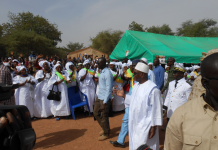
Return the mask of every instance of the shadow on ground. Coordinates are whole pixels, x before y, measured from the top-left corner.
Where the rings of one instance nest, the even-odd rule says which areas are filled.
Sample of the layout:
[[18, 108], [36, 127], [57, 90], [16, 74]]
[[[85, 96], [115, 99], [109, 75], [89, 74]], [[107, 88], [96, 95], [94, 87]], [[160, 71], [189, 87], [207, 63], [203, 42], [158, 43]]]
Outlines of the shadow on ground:
[[87, 130], [88, 129], [70, 129], [68, 130], [67, 130], [51, 133], [43, 135], [45, 136], [37, 137], [37, 141], [38, 140], [41, 138], [45, 138], [45, 139], [39, 142], [37, 142], [34, 148], [34, 149], [41, 148], [45, 148], [43, 149], [59, 145], [63, 145], [62, 144], [70, 142], [84, 135]]

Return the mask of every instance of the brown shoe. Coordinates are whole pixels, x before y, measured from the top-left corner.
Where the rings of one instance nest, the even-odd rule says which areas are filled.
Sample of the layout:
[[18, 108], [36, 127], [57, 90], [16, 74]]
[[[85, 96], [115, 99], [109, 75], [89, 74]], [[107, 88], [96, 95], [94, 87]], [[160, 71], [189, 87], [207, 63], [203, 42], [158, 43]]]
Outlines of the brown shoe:
[[99, 135], [102, 136], [104, 133], [103, 129], [100, 133], [99, 131]]
[[109, 138], [109, 136], [103, 135], [99, 137], [98, 140], [101, 141], [105, 140]]

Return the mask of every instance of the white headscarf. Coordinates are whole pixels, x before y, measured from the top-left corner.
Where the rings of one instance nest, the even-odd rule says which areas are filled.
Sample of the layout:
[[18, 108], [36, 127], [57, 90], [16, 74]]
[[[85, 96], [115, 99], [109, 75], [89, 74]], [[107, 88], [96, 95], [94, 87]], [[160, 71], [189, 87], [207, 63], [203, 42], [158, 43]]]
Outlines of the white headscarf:
[[165, 69], [169, 67], [170, 66], [165, 65]]
[[10, 64], [8, 62], [4, 62], [3, 64], [8, 67], [10, 67]]
[[84, 65], [89, 64], [87, 63], [91, 63], [90, 62], [88, 59], [84, 61], [83, 64]]
[[13, 62], [15, 62], [19, 63], [20, 62], [16, 59], [14, 59]]
[[67, 62], [65, 66], [66, 70], [68, 70], [73, 71], [69, 68], [72, 64], [73, 66], [75, 65], [71, 62]]
[[193, 66], [193, 71], [200, 68], [200, 66], [196, 65]]
[[127, 65], [130, 66], [132, 65], [132, 61], [130, 60], [128, 60]]
[[56, 64], [53, 68], [53, 72], [54, 74], [57, 70], [56, 69], [56, 67], [61, 66], [60, 64]]
[[122, 64], [122, 68], [123, 70], [126, 65], [127, 67], [127, 64], [125, 63]]
[[44, 69], [43, 66], [44, 63], [47, 63], [50, 68], [50, 63], [46, 60], [41, 61], [39, 62], [39, 66]]
[[141, 58], [142, 61], [146, 63], [148, 62], [146, 58]]
[[19, 72], [23, 69], [25, 69], [27, 72], [27, 68], [24, 66], [19, 66], [19, 68], [16, 67]]
[[110, 62], [110, 64], [115, 65], [115, 62]]

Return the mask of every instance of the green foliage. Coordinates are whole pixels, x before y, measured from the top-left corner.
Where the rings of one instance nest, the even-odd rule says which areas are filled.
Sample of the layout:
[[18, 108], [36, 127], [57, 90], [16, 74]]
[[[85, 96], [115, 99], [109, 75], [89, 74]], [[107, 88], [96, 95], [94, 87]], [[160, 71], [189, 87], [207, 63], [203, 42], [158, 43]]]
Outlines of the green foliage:
[[60, 39], [61, 33], [58, 29], [58, 27], [55, 23], [53, 24], [48, 21], [48, 19], [46, 19], [39, 15], [35, 16], [32, 13], [28, 12], [24, 12], [16, 14], [11, 12], [8, 13], [9, 21], [10, 22], [4, 23], [3, 24], [3, 33], [5, 34], [9, 34], [14, 30], [25, 30], [30, 32], [33, 31], [36, 33], [54, 41], [53, 44], [57, 46], [57, 42], [61, 42], [61, 37]]
[[174, 35], [174, 34], [169, 26], [170, 25], [164, 24], [161, 26], [154, 26], [147, 28], [145, 28], [146, 33], [147, 32], [159, 34], [170, 35]]
[[123, 31], [118, 30], [114, 30], [108, 29], [110, 30], [105, 30], [100, 32], [95, 36], [97, 37], [90, 38], [90, 40], [92, 43], [91, 47], [100, 51], [104, 52], [108, 54], [110, 54], [118, 43], [121, 38], [123, 34]]
[[137, 31], [141, 31], [144, 32], [143, 25], [141, 24], [139, 24], [134, 21], [130, 24], [129, 25], [129, 30]]
[[74, 42], [69, 42], [69, 44], [67, 44], [67, 47], [71, 52], [82, 49], [83, 47], [84, 49], [84, 45], [82, 42], [81, 44], [78, 42], [72, 43]]
[[203, 19], [198, 22], [194, 23], [193, 24], [192, 20], [189, 20], [182, 23], [180, 28], [177, 28], [177, 35], [179, 36], [196, 37], [217, 37], [218, 35], [218, 29], [217, 22], [212, 19]]
[[26, 57], [29, 56], [30, 52], [30, 51], [34, 51], [35, 53], [47, 55], [55, 54], [56, 50], [55, 46], [53, 45], [53, 41], [41, 35], [40, 35], [33, 31], [17, 30], [13, 30], [15, 31], [11, 31], [11, 33], [6, 35], [2, 37], [2, 41], [4, 41], [3, 45], [4, 44], [5, 45], [7, 54], [9, 55], [9, 54], [12, 50], [17, 55], [21, 53]]
[[0, 39], [2, 37], [3, 33], [3, 26], [0, 25]]

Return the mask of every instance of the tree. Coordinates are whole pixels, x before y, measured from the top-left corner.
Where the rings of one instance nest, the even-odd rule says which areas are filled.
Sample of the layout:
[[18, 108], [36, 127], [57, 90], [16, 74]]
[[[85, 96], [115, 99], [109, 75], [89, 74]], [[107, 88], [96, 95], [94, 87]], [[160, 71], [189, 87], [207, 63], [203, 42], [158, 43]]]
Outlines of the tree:
[[169, 35], [174, 35], [174, 34], [169, 26], [170, 25], [164, 24], [161, 26], [154, 26], [147, 28], [145, 28], [146, 33], [147, 32], [160, 34]]
[[117, 45], [123, 34], [123, 32], [119, 30], [114, 30], [114, 31], [110, 29], [109, 30], [105, 30], [100, 32], [95, 36], [97, 37], [90, 38], [90, 40], [92, 43], [91, 47], [106, 53], [109, 54], [113, 51], [116, 45]]
[[139, 24], [134, 21], [130, 24], [129, 25], [129, 30], [140, 31], [144, 32], [143, 25], [141, 24]]
[[84, 44], [82, 42], [81, 44], [78, 42], [72, 43], [74, 42], [69, 42], [69, 44], [67, 44], [67, 48], [71, 50], [69, 51], [74, 51], [79, 50], [83, 48], [84, 48]]
[[182, 23], [180, 28], [177, 28], [177, 33], [175, 33], [179, 36], [196, 37], [217, 37], [218, 35], [218, 29], [217, 22], [212, 19], [203, 19], [198, 22], [194, 23], [193, 22], [192, 20], [188, 20]]
[[0, 39], [2, 37], [3, 33], [3, 26], [0, 25]]
[[2, 39], [3, 42], [1, 42], [5, 45], [7, 54], [9, 54], [12, 50], [16, 54], [22, 53], [25, 57], [29, 56], [31, 50], [32, 52], [32, 50], [36, 53], [46, 55], [52, 55], [56, 53], [56, 48], [53, 44], [53, 41], [43, 36], [38, 34], [34, 31], [16, 30], [12, 31], [10, 32], [12, 33], [3, 36]]
[[9, 22], [1, 24], [3, 25], [3, 33], [5, 34], [9, 34], [14, 30], [25, 30], [30, 32], [33, 31], [38, 34], [44, 36], [49, 39], [54, 41], [53, 44], [57, 46], [57, 42], [61, 42], [61, 33], [58, 29], [58, 27], [54, 22], [53, 24], [48, 21], [48, 19], [46, 19], [39, 15], [35, 16], [32, 13], [28, 12], [24, 12], [16, 14], [11, 12], [8, 13], [9, 21]]

